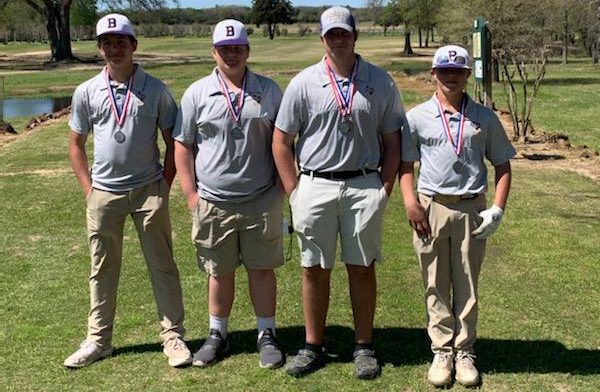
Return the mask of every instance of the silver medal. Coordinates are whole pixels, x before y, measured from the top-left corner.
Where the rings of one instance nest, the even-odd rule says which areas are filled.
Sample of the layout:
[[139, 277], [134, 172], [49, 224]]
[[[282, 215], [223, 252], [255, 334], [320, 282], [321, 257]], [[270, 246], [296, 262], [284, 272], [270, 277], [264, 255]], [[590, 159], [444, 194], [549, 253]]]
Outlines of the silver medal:
[[114, 138], [118, 143], [122, 143], [125, 142], [126, 138], [125, 134], [123, 132], [119, 131], [118, 131], [114, 134]]
[[232, 133], [234, 139], [240, 139], [244, 138], [244, 135], [242, 130], [240, 126], [237, 125], [233, 128]]
[[340, 123], [339, 126], [339, 130], [343, 133], [345, 133], [351, 131], [352, 127], [352, 122], [350, 118], [348, 118], [344, 117]]

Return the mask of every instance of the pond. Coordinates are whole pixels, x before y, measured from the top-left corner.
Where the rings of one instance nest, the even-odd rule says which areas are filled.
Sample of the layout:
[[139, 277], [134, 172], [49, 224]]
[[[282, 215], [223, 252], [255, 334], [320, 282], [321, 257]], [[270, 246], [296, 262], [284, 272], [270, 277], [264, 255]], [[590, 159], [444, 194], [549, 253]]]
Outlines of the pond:
[[2, 105], [0, 102], [0, 107], [3, 106], [3, 117], [6, 119], [17, 117], [36, 116], [48, 113], [52, 113], [62, 109], [70, 105], [71, 101], [71, 96], [65, 97], [41, 98], [5, 98]]

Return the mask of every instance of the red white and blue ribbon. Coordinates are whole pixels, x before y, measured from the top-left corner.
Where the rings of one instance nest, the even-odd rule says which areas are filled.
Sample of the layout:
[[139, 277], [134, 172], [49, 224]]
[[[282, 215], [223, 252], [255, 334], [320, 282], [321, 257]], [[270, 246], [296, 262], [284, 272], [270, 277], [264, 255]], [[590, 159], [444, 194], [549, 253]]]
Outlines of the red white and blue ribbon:
[[132, 93], [131, 90], [133, 84], [134, 78], [134, 73], [132, 73], [129, 80], [127, 85], [127, 89], [125, 101], [121, 109], [120, 114], [119, 112], [114, 92], [110, 84], [111, 79], [108, 71], [108, 67], [105, 67], [105, 78], [107, 87], [109, 94], [109, 98], [113, 114], [117, 120], [118, 125], [121, 126], [124, 124], [131, 98]]
[[341, 114], [344, 116], [350, 115], [352, 110], [353, 102], [353, 98], [355, 91], [355, 85], [354, 80], [356, 76], [357, 72], [358, 64], [358, 59], [356, 59], [354, 63], [352, 72], [349, 80], [350, 82], [348, 90], [345, 95], [343, 90], [336, 80], [335, 74], [327, 58], [325, 62], [326, 64], [327, 72], [329, 77], [335, 98]]
[[245, 72], [243, 80], [239, 98], [236, 105], [234, 107], [232, 98], [229, 93], [229, 89], [224, 79], [218, 71], [216, 72], [220, 85], [222, 94], [225, 98], [230, 114], [236, 123], [239, 121], [244, 103], [245, 99], [244, 100], [245, 94], [247, 77]]
[[453, 148], [453, 150], [457, 156], [460, 156], [463, 148], [464, 128], [465, 121], [466, 117], [465, 113], [467, 101], [464, 96], [461, 101], [460, 118], [460, 122], [458, 131], [455, 137], [453, 137], [450, 128], [448, 121], [445, 115], [445, 112], [437, 96], [435, 99], [440, 116], [443, 128]]

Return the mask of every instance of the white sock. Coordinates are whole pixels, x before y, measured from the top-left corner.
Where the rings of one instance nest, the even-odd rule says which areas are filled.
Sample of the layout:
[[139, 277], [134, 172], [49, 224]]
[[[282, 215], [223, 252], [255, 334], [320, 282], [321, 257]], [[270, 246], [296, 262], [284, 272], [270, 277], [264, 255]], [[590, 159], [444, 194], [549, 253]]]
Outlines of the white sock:
[[261, 332], [267, 329], [271, 329], [274, 335], [275, 335], [276, 331], [275, 330], [275, 317], [257, 317], [257, 327], [259, 335], [258, 338], [260, 339], [261, 335]]
[[218, 330], [223, 338], [226, 339], [227, 335], [227, 333], [228, 317], [219, 317], [211, 315], [209, 317], [209, 328]]

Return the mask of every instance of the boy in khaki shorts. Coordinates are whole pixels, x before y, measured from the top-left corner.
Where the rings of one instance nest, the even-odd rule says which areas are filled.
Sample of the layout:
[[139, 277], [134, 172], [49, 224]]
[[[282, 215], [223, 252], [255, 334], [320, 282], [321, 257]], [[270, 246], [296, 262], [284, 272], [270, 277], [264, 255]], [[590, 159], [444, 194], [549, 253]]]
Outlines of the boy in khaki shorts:
[[[475, 363], [473, 345], [476, 339], [478, 277], [485, 252], [486, 238], [495, 232], [500, 223], [508, 196], [511, 182], [510, 159], [516, 154], [498, 118], [492, 111], [474, 102], [464, 91], [470, 73], [469, 54], [464, 48], [454, 45], [439, 48], [433, 59], [432, 74], [436, 84], [436, 92], [430, 100], [414, 108], [407, 113], [410, 129], [403, 133], [400, 184], [407, 215], [414, 232], [414, 245], [422, 271], [428, 317], [428, 331], [434, 358], [428, 374], [429, 381], [436, 386], [446, 386], [452, 382], [453, 371], [458, 382], [466, 386], [475, 386], [481, 381]], [[489, 160], [495, 169], [495, 192], [493, 206], [486, 210], [487, 172], [484, 159]], [[414, 175], [413, 166], [415, 161], [420, 161], [417, 195], [414, 190]]]
[[275, 337], [276, 281], [274, 269], [283, 264], [282, 236], [282, 213], [283, 193], [278, 183], [271, 151], [273, 125], [282, 94], [277, 84], [270, 79], [251, 72], [246, 66], [250, 50], [246, 29], [238, 20], [227, 19], [218, 23], [214, 28], [212, 55], [217, 65], [212, 74], [193, 83], [184, 94], [174, 134], [176, 165], [180, 176], [182, 188], [193, 216], [192, 239], [196, 246], [199, 267], [208, 274], [209, 335], [203, 345], [193, 356], [193, 365], [203, 367], [213, 364], [223, 358], [229, 350], [227, 325], [234, 298], [235, 273], [238, 266], [244, 265], [248, 276], [250, 293], [257, 319], [259, 364], [263, 368], [277, 368], [283, 364], [284, 359]]

